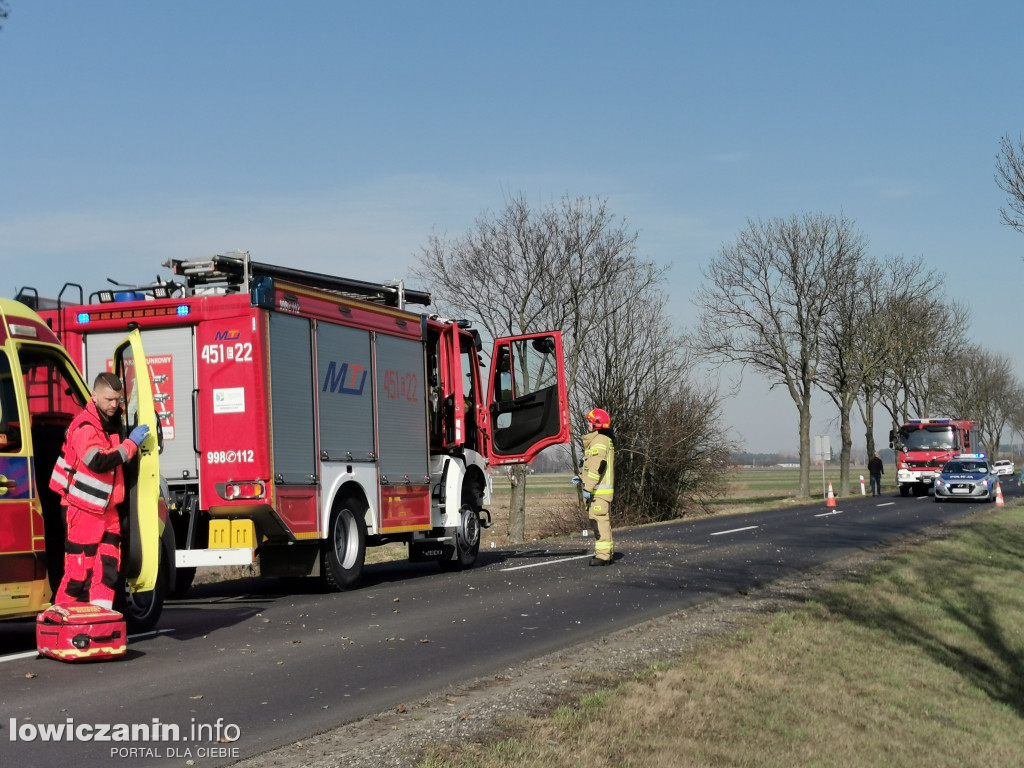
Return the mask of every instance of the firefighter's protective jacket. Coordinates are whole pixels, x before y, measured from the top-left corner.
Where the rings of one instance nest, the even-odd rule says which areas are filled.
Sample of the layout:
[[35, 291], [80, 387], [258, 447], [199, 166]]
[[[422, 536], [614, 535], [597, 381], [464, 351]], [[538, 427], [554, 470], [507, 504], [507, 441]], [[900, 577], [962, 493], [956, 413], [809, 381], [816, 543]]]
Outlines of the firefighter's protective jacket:
[[91, 398], [86, 407], [69, 425], [62, 452], [54, 468], [49, 484], [51, 489], [60, 494], [63, 503], [94, 512], [102, 512], [112, 504], [116, 505], [124, 499], [123, 465], [133, 458], [138, 448], [130, 439], [122, 442], [117, 432], [108, 432]]
[[585, 434], [582, 439], [584, 455], [584, 462], [580, 477], [584, 490], [596, 497], [602, 498], [610, 502], [614, 492], [614, 448], [611, 438], [607, 435], [597, 431], [593, 431]]

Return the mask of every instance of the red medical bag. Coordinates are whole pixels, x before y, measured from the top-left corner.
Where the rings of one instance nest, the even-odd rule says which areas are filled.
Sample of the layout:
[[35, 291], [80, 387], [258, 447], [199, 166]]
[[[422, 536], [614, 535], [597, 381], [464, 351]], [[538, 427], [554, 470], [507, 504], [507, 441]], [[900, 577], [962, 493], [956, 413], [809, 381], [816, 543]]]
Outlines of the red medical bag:
[[78, 661], [116, 658], [126, 655], [127, 637], [126, 625], [123, 615], [119, 612], [86, 603], [76, 603], [59, 606], [52, 606], [38, 614], [36, 624], [37, 651], [41, 655], [65, 661]]

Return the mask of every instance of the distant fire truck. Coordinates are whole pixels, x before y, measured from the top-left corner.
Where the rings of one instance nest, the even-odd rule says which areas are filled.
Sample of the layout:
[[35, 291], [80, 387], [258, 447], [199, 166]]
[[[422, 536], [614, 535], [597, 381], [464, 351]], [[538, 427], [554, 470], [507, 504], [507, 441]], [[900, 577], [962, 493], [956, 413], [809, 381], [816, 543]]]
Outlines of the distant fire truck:
[[258, 564], [263, 575], [318, 575], [330, 589], [344, 589], [358, 582], [367, 547], [403, 541], [412, 561], [437, 561], [444, 570], [472, 567], [479, 551], [481, 528], [490, 525], [491, 466], [529, 462], [545, 447], [569, 441], [569, 423], [561, 335], [552, 331], [495, 340], [488, 382], [482, 381], [481, 337], [467, 324], [409, 311], [406, 304], [430, 305], [431, 295], [397, 285], [368, 283], [251, 261], [247, 253], [166, 262], [176, 278], [146, 286], [98, 291], [84, 301], [78, 285], [78, 302], [44, 302], [31, 290], [21, 298], [34, 302], [89, 378], [111, 366], [107, 348], [130, 327], [140, 328], [153, 385], [162, 450], [159, 467], [169, 489], [176, 553], [170, 578], [173, 592], [184, 592], [200, 566]]
[[896, 456], [897, 478], [901, 495], [905, 497], [912, 493], [916, 495], [926, 493], [944, 464], [958, 453], [970, 453], [973, 449], [978, 422], [945, 418], [910, 420], [895, 430], [889, 431], [890, 447], [894, 449]]

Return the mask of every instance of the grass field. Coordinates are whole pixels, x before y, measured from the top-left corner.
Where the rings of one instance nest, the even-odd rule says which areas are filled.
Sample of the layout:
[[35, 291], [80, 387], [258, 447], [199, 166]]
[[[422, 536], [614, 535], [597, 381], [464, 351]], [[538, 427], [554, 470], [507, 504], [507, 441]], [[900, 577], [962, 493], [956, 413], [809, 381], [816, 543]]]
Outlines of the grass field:
[[[705, 502], [705, 512], [712, 514], [734, 514], [799, 503], [807, 503], [807, 498], [798, 498], [799, 484], [799, 469], [771, 467], [754, 469], [738, 468], [730, 475], [728, 492], [721, 498]], [[529, 476], [527, 483], [527, 517], [542, 515], [559, 505], [572, 504], [575, 499], [575, 490], [571, 483], [571, 474], [542, 474]], [[823, 481], [820, 467], [812, 468], [810, 480], [811, 499], [826, 498], [828, 483], [832, 483], [834, 495], [839, 495], [840, 475], [838, 468], [826, 468]], [[492, 508], [496, 520], [503, 520], [507, 515], [509, 488], [505, 478], [495, 477]], [[860, 494], [859, 470], [853, 469], [851, 473], [850, 494]], [[897, 489], [893, 483], [886, 484], [883, 476], [883, 493], [896, 493]], [[868, 479], [865, 473], [865, 492], [869, 492]]]
[[[504, 733], [483, 744], [439, 745], [429, 751], [418, 768], [569, 768], [577, 766], [634, 766], [648, 768], [683, 768], [687, 766], [834, 766], [872, 768], [878, 765], [939, 768], [1024, 765], [1021, 737], [1024, 712], [1024, 510], [1015, 498], [1004, 507], [985, 508], [974, 523], [948, 538], [911, 548], [854, 581], [835, 584], [797, 609], [750, 617], [748, 627], [722, 640], [708, 640], [699, 651], [540, 714], [522, 714], [504, 723]], [[785, 492], [791, 481], [780, 473], [746, 480], [738, 499], [757, 500]]]

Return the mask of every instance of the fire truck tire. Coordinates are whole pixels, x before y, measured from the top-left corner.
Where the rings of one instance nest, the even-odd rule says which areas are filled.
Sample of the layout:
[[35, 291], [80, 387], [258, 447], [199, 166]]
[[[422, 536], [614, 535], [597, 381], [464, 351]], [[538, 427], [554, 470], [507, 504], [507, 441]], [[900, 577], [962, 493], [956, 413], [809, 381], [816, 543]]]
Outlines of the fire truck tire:
[[904, 484], [899, 486], [901, 497], [908, 497], [910, 494], [910, 487]]
[[156, 584], [152, 591], [141, 593], [131, 593], [125, 578], [121, 577], [115, 590], [114, 608], [124, 615], [129, 633], [147, 632], [154, 628], [161, 615], [168, 586], [168, 563], [161, 552]]
[[457, 571], [471, 568], [475, 563], [479, 552], [481, 536], [481, 529], [479, 515], [476, 509], [468, 504], [463, 504], [460, 513], [460, 525], [456, 532], [456, 553], [454, 559], [449, 559], [438, 561], [443, 571]]
[[366, 547], [366, 533], [364, 521], [365, 509], [361, 503], [351, 498], [346, 498], [337, 503], [331, 517], [329, 535], [322, 543], [322, 571], [324, 582], [329, 589], [340, 591], [354, 586], [360, 578], [364, 563]]

